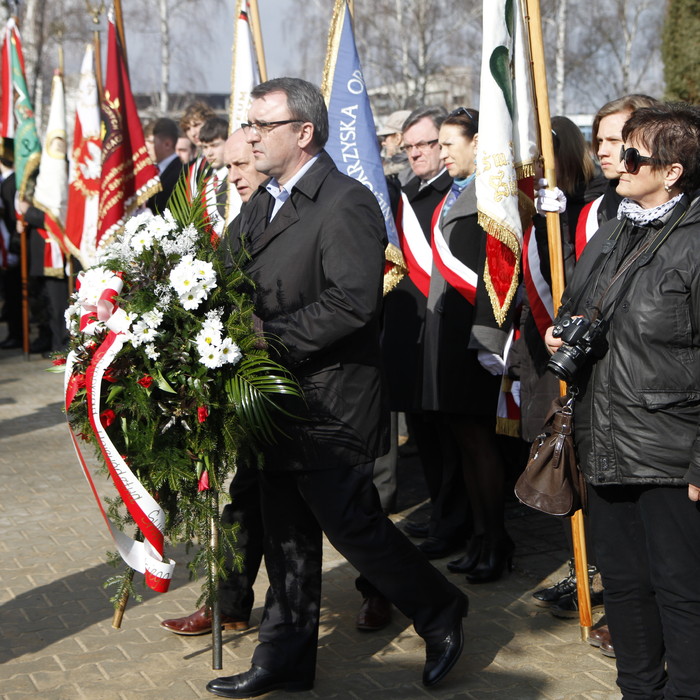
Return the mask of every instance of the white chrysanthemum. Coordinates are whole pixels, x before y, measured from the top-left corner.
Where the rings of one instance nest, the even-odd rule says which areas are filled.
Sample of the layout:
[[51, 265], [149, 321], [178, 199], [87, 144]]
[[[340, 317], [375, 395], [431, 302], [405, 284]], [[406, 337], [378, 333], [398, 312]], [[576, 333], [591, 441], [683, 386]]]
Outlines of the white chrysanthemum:
[[202, 329], [195, 338], [195, 341], [201, 354], [204, 350], [210, 346], [218, 346], [221, 342], [221, 335], [219, 330], [209, 325], [205, 324]]
[[216, 369], [222, 365], [222, 358], [218, 347], [210, 346], [206, 353], [202, 353], [200, 356], [200, 360], [207, 368]]
[[159, 327], [163, 320], [164, 315], [162, 310], [154, 307], [151, 311], [144, 313], [142, 317], [144, 322], [151, 328], [156, 329]]
[[195, 310], [207, 296], [206, 292], [200, 285], [196, 284], [189, 291], [184, 294], [181, 294], [179, 298], [181, 305], [187, 310]]
[[242, 357], [242, 353], [238, 345], [229, 337], [224, 338], [219, 347], [219, 351], [222, 358], [223, 363], [236, 364]]
[[136, 232], [131, 238], [130, 245], [132, 249], [135, 253], [140, 253], [147, 249], [153, 248], [154, 237], [148, 228], [143, 227]]
[[159, 334], [143, 320], [140, 320], [132, 325], [130, 333], [132, 344], [137, 347], [142, 344], [150, 342], [158, 336]]
[[115, 273], [103, 267], [94, 267], [80, 273], [79, 277], [80, 283], [80, 287], [77, 293], [77, 299], [82, 303], [94, 306], [105, 289], [116, 286]]
[[170, 233], [176, 226], [176, 224], [172, 217], [166, 218], [163, 216], [156, 216], [148, 222], [148, 230], [154, 238], [158, 240], [162, 239]]
[[135, 233], [141, 225], [145, 224], [153, 218], [153, 214], [150, 210], [146, 209], [139, 214], [134, 216], [133, 216], [126, 221], [124, 228], [124, 238], [130, 238]]
[[78, 330], [79, 322], [82, 310], [82, 306], [78, 303], [74, 303], [67, 308], [64, 314], [66, 327], [73, 335]]
[[198, 279], [209, 284], [216, 281], [216, 275], [213, 268], [213, 263], [197, 259], [192, 262], [194, 262], [195, 269]]
[[152, 343], [147, 343], [144, 347], [144, 351], [148, 358], [155, 361], [160, 357], [160, 354]]
[[171, 285], [181, 297], [186, 294], [197, 284], [198, 280], [195, 267], [191, 256], [187, 255], [171, 270], [169, 277]]

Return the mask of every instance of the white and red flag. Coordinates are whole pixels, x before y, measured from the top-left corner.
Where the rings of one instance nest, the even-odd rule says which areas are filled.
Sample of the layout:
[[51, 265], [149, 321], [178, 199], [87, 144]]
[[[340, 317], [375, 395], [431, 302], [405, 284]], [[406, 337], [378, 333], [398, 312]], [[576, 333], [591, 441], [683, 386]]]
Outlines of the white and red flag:
[[532, 177], [534, 164], [538, 153], [528, 39], [520, 0], [483, 0], [483, 52], [482, 56], [479, 136], [477, 157], [476, 188], [479, 222], [488, 234], [484, 280], [498, 324], [504, 323], [518, 286], [523, 228], [530, 223], [534, 209], [531, 199], [521, 191], [523, 179]]
[[[249, 4], [247, 0], [238, 0], [236, 4], [231, 81], [231, 92], [229, 122], [229, 128], [231, 133], [239, 128], [241, 123], [247, 122], [247, 115], [251, 100], [250, 94], [253, 88], [261, 82], [260, 72], [257, 62], [254, 42], [251, 30]], [[235, 186], [229, 184], [228, 191], [226, 225], [237, 215], [240, 210], [242, 202]]]
[[[12, 73], [12, 43], [13, 37], [19, 45], [19, 33], [13, 19], [10, 19], [5, 27], [3, 39], [0, 75], [0, 136], [4, 138], [14, 138], [15, 129], [14, 108], [14, 91]], [[21, 56], [21, 68], [24, 72], [23, 56]]]
[[64, 255], [66, 251], [64, 243], [65, 222], [68, 188], [67, 138], [65, 114], [65, 97], [62, 75], [57, 71], [53, 78], [50, 109], [33, 200], [34, 206], [44, 212], [44, 229], [37, 229], [45, 240], [44, 271], [45, 276], [64, 277]]
[[81, 70], [77, 99], [72, 156], [70, 164], [68, 197], [65, 232], [65, 243], [67, 248], [80, 262], [85, 270], [96, 262], [99, 193], [101, 172], [101, 153], [102, 141], [100, 133], [100, 122], [98, 89], [95, 76], [93, 47], [90, 43], [86, 48]]

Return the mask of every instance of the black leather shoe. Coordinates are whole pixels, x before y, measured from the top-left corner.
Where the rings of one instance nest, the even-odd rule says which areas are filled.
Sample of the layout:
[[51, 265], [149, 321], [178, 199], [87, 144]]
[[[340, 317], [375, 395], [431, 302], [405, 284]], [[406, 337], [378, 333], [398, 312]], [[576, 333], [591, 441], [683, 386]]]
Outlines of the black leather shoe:
[[428, 537], [429, 529], [429, 523], [406, 522], [403, 528], [404, 532], [411, 537], [416, 538], [424, 538]]
[[432, 537], [428, 537], [425, 541], [418, 545], [418, 549], [425, 554], [428, 559], [438, 559], [443, 558], [459, 550], [463, 545], [460, 543], [456, 543]]
[[462, 653], [464, 640], [461, 617], [458, 622], [450, 633], [440, 642], [426, 644], [426, 662], [424, 667], [422, 681], [425, 686], [430, 687], [435, 685], [446, 676], [456, 663]]
[[[572, 593], [563, 597], [555, 604], [549, 608], [550, 612], [556, 617], [566, 619], [575, 619], [579, 617], [578, 597], [577, 590]], [[590, 597], [592, 611], [602, 610], [604, 606], [604, 595], [602, 590], [600, 591], [591, 591]]]
[[313, 689], [313, 681], [295, 680], [278, 673], [271, 672], [253, 664], [248, 671], [233, 676], [217, 678], [209, 682], [206, 687], [208, 691], [218, 696], [232, 698], [245, 698], [256, 697], [275, 690], [284, 690], [288, 692], [299, 692]]

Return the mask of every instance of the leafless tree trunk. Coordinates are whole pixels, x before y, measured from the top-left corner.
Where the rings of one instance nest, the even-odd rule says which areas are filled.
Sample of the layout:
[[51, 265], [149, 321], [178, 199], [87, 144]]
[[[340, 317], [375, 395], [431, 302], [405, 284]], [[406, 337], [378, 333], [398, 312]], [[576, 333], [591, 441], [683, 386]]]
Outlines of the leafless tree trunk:
[[565, 88], [566, 66], [565, 58], [566, 50], [567, 24], [567, 6], [568, 0], [559, 0], [557, 12], [557, 35], [556, 58], [556, 95], [555, 114], [560, 115], [564, 115], [565, 103]]
[[164, 115], [168, 113], [169, 105], [169, 82], [170, 60], [170, 38], [168, 8], [168, 0], [159, 0], [161, 39], [161, 78], [160, 101], [160, 112]]

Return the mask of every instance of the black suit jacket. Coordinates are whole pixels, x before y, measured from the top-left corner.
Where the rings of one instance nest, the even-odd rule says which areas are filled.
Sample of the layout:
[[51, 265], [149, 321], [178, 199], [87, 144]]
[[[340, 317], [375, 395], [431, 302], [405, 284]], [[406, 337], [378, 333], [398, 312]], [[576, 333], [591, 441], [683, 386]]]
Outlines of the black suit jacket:
[[271, 343], [277, 358], [296, 375], [304, 391], [305, 401], [285, 400], [285, 405], [299, 420], [276, 420], [289, 436], [266, 450], [265, 469], [322, 469], [367, 463], [386, 450], [387, 412], [384, 408], [380, 369], [379, 332], [386, 233], [382, 215], [374, 195], [358, 182], [340, 173], [324, 150], [310, 169], [294, 187], [290, 196], [268, 225], [267, 221], [271, 197], [263, 187], [256, 192], [232, 227], [233, 241], [241, 234], [251, 256], [245, 270], [255, 283], [253, 295], [256, 313], [262, 320], [265, 333], [279, 341]]
[[185, 167], [180, 159], [176, 157], [166, 168], [160, 176], [162, 190], [151, 197], [147, 200], [146, 205], [154, 214], [159, 214], [163, 212], [179, 178]]

